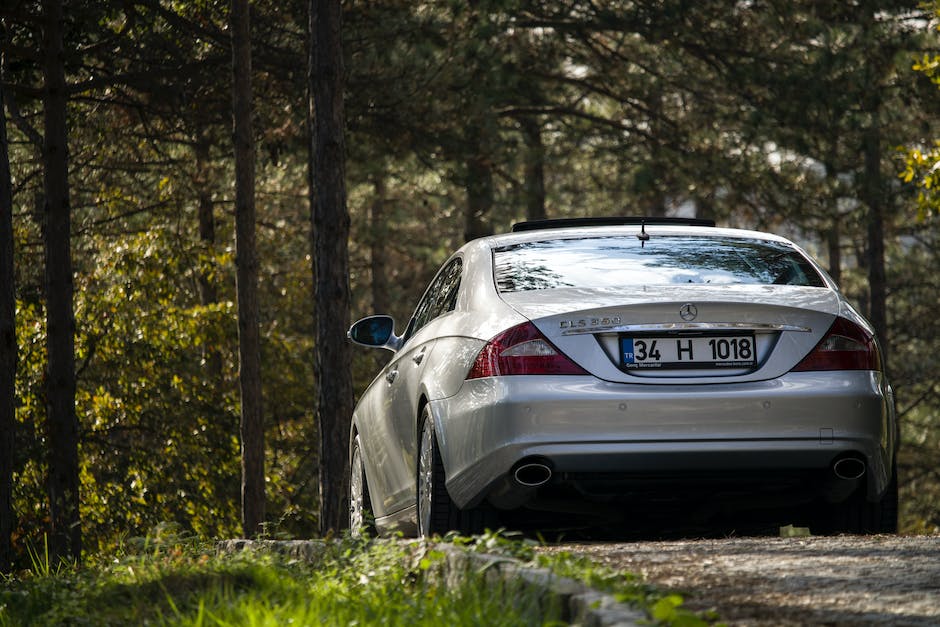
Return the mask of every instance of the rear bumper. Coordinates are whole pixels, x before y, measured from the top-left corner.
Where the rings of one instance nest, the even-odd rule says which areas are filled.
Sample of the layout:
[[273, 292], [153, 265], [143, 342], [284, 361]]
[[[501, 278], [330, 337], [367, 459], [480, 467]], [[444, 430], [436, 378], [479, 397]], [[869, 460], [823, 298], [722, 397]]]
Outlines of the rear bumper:
[[545, 460], [557, 474], [632, 476], [637, 479], [675, 474], [722, 473], [826, 471], [837, 457], [856, 453], [867, 463], [868, 499], [877, 501], [889, 483], [896, 436], [892, 403], [880, 374], [869, 372], [791, 373], [771, 381], [731, 384], [670, 386], [608, 383], [589, 376], [512, 376], [467, 381], [455, 396], [431, 402], [451, 497], [461, 507], [472, 507], [485, 499], [494, 487], [504, 484], [515, 464], [530, 457]]

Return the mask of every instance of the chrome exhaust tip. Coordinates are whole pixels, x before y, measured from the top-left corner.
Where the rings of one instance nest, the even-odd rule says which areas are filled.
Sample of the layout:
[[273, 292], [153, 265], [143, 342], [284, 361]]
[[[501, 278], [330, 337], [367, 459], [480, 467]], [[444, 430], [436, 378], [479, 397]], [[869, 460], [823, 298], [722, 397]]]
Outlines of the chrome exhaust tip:
[[546, 484], [551, 478], [553, 473], [551, 468], [544, 463], [538, 462], [526, 462], [517, 466], [513, 473], [513, 477], [518, 484], [527, 487], [536, 487]]
[[832, 466], [832, 470], [836, 477], [845, 480], [853, 480], [861, 478], [866, 473], [866, 465], [864, 460], [859, 457], [853, 456], [848, 456], [836, 460]]

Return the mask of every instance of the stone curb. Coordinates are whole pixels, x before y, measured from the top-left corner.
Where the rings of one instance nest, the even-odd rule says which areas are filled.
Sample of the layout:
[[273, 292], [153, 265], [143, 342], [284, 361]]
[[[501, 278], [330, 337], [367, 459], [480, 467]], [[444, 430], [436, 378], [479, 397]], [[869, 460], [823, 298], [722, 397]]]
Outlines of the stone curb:
[[247, 550], [261, 550], [281, 554], [308, 563], [317, 563], [326, 552], [328, 545], [327, 541], [312, 541], [296, 540], [286, 541], [264, 540], [233, 539], [217, 542], [218, 553], [235, 553]]
[[[441, 543], [427, 548], [441, 553], [446, 557], [436, 565], [432, 575], [440, 578], [447, 588], [459, 587], [469, 577], [482, 577], [489, 587], [518, 586], [523, 592], [533, 592], [544, 610], [557, 603], [562, 612], [562, 619], [571, 624], [586, 627], [634, 627], [650, 623], [643, 613], [616, 600], [612, 595], [601, 593], [573, 579], [556, 575], [547, 569], [531, 567], [517, 559], [500, 555], [477, 553], [449, 544]], [[286, 541], [237, 539], [218, 542], [219, 553], [233, 553], [246, 550], [258, 549], [277, 553], [310, 563], [317, 563], [328, 549], [328, 541]]]
[[546, 569], [527, 566], [518, 559], [497, 555], [476, 553], [447, 544], [439, 544], [433, 548], [445, 554], [446, 558], [443, 562], [445, 582], [448, 587], [459, 585], [467, 576], [482, 575], [490, 586], [514, 585], [535, 593], [546, 607], [553, 602], [561, 604], [562, 618], [569, 623], [586, 627], [634, 627], [649, 622], [644, 614], [625, 604], [618, 602], [612, 595], [601, 593], [573, 579], [557, 575]]

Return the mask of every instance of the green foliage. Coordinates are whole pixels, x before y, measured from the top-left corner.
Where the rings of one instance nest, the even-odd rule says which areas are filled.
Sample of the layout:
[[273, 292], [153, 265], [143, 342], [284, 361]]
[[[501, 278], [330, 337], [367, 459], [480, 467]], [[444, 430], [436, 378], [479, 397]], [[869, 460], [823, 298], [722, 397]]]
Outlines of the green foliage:
[[[938, 122], [936, 29], [923, 30], [929, 12], [914, 0], [884, 7], [875, 20], [846, 2], [699, 3], [535, 3], [495, 0], [476, 5], [384, 0], [345, 4], [352, 318], [372, 313], [377, 305], [396, 317], [400, 333], [434, 271], [464, 237], [470, 189], [489, 176], [491, 207], [478, 220], [497, 231], [524, 217], [528, 176], [524, 123], [536, 123], [543, 142], [548, 217], [691, 211], [729, 225], [780, 230], [825, 256], [833, 233], [844, 287], [863, 312], [868, 310], [867, 217], [863, 144], [873, 121], [869, 98], [878, 96], [883, 174], [903, 172], [884, 188], [888, 256], [890, 365], [902, 418], [902, 529], [926, 532], [940, 527], [940, 479], [935, 451], [940, 445], [937, 336], [931, 309], [939, 286], [929, 269], [940, 268], [937, 213]], [[235, 535], [239, 527], [238, 410], [230, 133], [229, 54], [225, 2], [205, 0], [141, 5], [86, 4], [69, 11], [66, 69], [73, 93], [70, 112], [82, 514], [91, 555], [168, 520], [200, 538]], [[253, 3], [259, 159], [257, 192], [269, 518], [272, 533], [304, 537], [317, 528], [314, 353], [305, 117], [305, 3]], [[40, 152], [19, 124], [9, 126], [14, 173], [19, 364], [15, 473], [16, 546], [28, 566], [27, 545], [40, 546], [45, 525], [44, 341]], [[39, 66], [27, 55], [6, 62], [4, 78], [26, 124], [39, 125]], [[11, 49], [34, 49], [41, 40], [35, 18], [6, 20]], [[383, 357], [377, 352], [359, 351], [353, 368], [357, 391], [368, 385]], [[385, 255], [376, 273], [370, 262]]]
[[893, 354], [889, 364], [897, 395], [902, 444], [899, 457], [901, 531], [909, 533], [937, 533], [940, 529], [940, 468], [937, 452], [940, 448], [940, 430], [937, 423], [940, 394], [935, 373], [940, 369], [940, 321], [931, 313], [937, 302], [936, 295], [940, 289], [940, 277], [924, 268], [940, 268], [940, 241], [937, 234], [938, 217], [930, 217], [921, 222], [912, 222], [903, 238], [888, 249], [891, 259], [889, 279], [894, 303], [892, 308]]
[[[907, 152], [903, 171], [899, 175], [905, 183], [913, 184], [918, 189], [917, 202], [918, 218], [923, 219], [940, 214], [940, 154], [940, 140], [935, 140], [926, 146], [910, 148]], [[928, 77], [934, 84], [940, 87], [940, 56], [924, 55], [921, 59], [913, 64], [912, 69]], [[940, 17], [940, 8], [936, 13]]]
[[716, 621], [717, 617], [709, 613], [696, 613], [683, 608], [684, 600], [681, 595], [646, 584], [638, 575], [629, 572], [617, 571], [586, 557], [576, 555], [566, 551], [536, 551], [542, 543], [517, 533], [499, 530], [472, 537], [448, 536], [444, 540], [475, 552], [509, 557], [542, 568], [547, 568], [554, 574], [580, 581], [593, 589], [613, 594], [618, 601], [645, 611], [655, 624], [677, 627], [703, 627]]
[[538, 553], [536, 563], [540, 566], [550, 568], [554, 573], [581, 581], [594, 589], [613, 594], [618, 601], [644, 610], [655, 624], [677, 627], [703, 627], [714, 623], [718, 618], [710, 613], [696, 613], [682, 607], [684, 600], [682, 596], [673, 591], [663, 590], [647, 584], [638, 576], [632, 573], [616, 571], [588, 558], [564, 552]]
[[[81, 624], [86, 621], [99, 625], [144, 624], [193, 625], [264, 624], [519, 625], [556, 624], [559, 614], [534, 591], [524, 591], [510, 584], [498, 587], [486, 582], [484, 573], [467, 577], [457, 589], [449, 588], [437, 573], [445, 554], [420, 542], [347, 540], [325, 543], [312, 561], [300, 561], [263, 548], [234, 553], [216, 553], [215, 548], [180, 532], [177, 526], [163, 524], [150, 535], [125, 541], [114, 555], [83, 570], [70, 568], [52, 572], [37, 568], [0, 582], [0, 627], [33, 624]], [[490, 532], [478, 538], [450, 538], [452, 542], [469, 550], [514, 557], [612, 594], [621, 602], [646, 610], [653, 624], [690, 627], [714, 624], [715, 616], [697, 614], [684, 609], [682, 596], [645, 585], [634, 575], [612, 571], [591, 561], [564, 553], [532, 553], [532, 543]]]
[[940, 214], [940, 197], [937, 193], [937, 189], [940, 188], [940, 141], [936, 141], [932, 148], [926, 150], [916, 149], [911, 149], [907, 154], [904, 171], [900, 175], [904, 182], [914, 184], [919, 189], [917, 199], [918, 217], [922, 219]]
[[[198, 261], [180, 256], [165, 233], [155, 230], [118, 239], [102, 250], [94, 272], [81, 278], [76, 300], [77, 356], [80, 383], [76, 403], [82, 426], [82, 514], [93, 551], [114, 543], [122, 534], [139, 535], [162, 520], [175, 520], [206, 537], [233, 533], [237, 513], [238, 450], [236, 401], [231, 380], [214, 380], [206, 365], [209, 350], [222, 353], [232, 373], [230, 339], [234, 333], [231, 302], [202, 306], [190, 303], [175, 281], [191, 273]], [[43, 501], [40, 447], [42, 352], [26, 351], [21, 360], [21, 372], [26, 375], [18, 414], [21, 423], [17, 487], [18, 503]], [[19, 310], [20, 346], [42, 345], [42, 323], [35, 308], [23, 305]], [[22, 533], [42, 533], [34, 518], [21, 514]]]
[[169, 535], [144, 539], [115, 558], [84, 571], [71, 570], [51, 576], [34, 574], [8, 580], [0, 588], [0, 624], [4, 627], [32, 624], [54, 625], [92, 623], [98, 625], [152, 624], [179, 625], [387, 624], [392, 625], [540, 625], [551, 618], [533, 612], [535, 598], [510, 589], [498, 593], [478, 582], [470, 582], [456, 590], [443, 588], [444, 583], [430, 574], [434, 563], [442, 559], [442, 554], [426, 551], [422, 545], [397, 542], [329, 543], [319, 561], [312, 565], [262, 550], [219, 555], [209, 546]]
[[[900, 176], [905, 183], [913, 184], [918, 191], [916, 205], [919, 219], [923, 219], [940, 214], [940, 149], [940, 142], [935, 134], [907, 149], [904, 166]], [[918, 56], [912, 66], [912, 70], [921, 74], [937, 87], [940, 87], [940, 55], [925, 53]], [[940, 1], [924, 2], [924, 8], [931, 7], [934, 19], [931, 28], [935, 33], [940, 32]], [[932, 95], [935, 100], [940, 99], [935, 90]]]

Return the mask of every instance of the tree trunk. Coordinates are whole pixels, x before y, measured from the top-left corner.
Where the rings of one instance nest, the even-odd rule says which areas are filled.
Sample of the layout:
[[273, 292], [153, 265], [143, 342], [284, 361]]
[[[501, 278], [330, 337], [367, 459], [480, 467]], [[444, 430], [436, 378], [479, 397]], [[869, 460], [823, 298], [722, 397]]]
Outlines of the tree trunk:
[[46, 377], [48, 455], [48, 487], [51, 523], [50, 552], [53, 564], [62, 560], [81, 561], [81, 533], [79, 511], [78, 422], [75, 407], [76, 384], [75, 380], [73, 282], [70, 239], [71, 233], [68, 171], [67, 94], [63, 63], [63, 9], [61, 0], [43, 0], [43, 78], [44, 135], [43, 154], [44, 182], [44, 228], [45, 284], [48, 363]]
[[255, 230], [255, 148], [252, 126], [252, 96], [249, 0], [232, 0], [233, 94], [235, 158], [236, 264], [236, 283], [238, 307], [239, 356], [239, 379], [241, 403], [242, 520], [243, 532], [246, 537], [254, 537], [261, 531], [265, 516], [264, 439], [261, 374], [258, 289], [258, 265]]
[[828, 258], [828, 272], [837, 285], [841, 286], [841, 229], [838, 220], [834, 221], [829, 230], [826, 234]]
[[833, 165], [836, 159], [835, 155], [838, 140], [833, 137], [828, 140], [827, 157], [824, 164], [826, 181], [831, 205], [830, 212], [833, 218], [828, 231], [823, 234], [827, 244], [828, 264], [828, 272], [837, 285], [841, 286], [841, 275], [842, 257], [841, 240], [842, 232], [840, 224], [841, 218], [838, 207], [838, 196], [839, 184], [836, 167]]
[[878, 6], [873, 3], [864, 3], [864, 15], [862, 23], [867, 40], [873, 44], [866, 49], [865, 87], [867, 92], [863, 104], [863, 112], [868, 116], [868, 123], [863, 135], [864, 175], [863, 200], [867, 207], [867, 259], [869, 282], [869, 319], [880, 341], [886, 362], [890, 351], [890, 340], [888, 336], [886, 271], [885, 264], [885, 208], [881, 167], [881, 109], [882, 105], [881, 90], [882, 64], [887, 63], [881, 57], [885, 54], [876, 35]]
[[[216, 242], [216, 234], [211, 187], [212, 181], [209, 149], [210, 144], [200, 121], [197, 122], [194, 153], [198, 202], [198, 220], [199, 238], [204, 250], [213, 255]], [[206, 373], [216, 385], [222, 386], [222, 357], [217, 345], [210, 343], [202, 347]], [[208, 306], [218, 303], [218, 292], [214, 281], [209, 272], [201, 270], [198, 276], [198, 289], [201, 306]]]
[[530, 118], [522, 118], [520, 124], [526, 148], [525, 155], [525, 177], [524, 184], [527, 220], [543, 220], [547, 217], [545, 204], [546, 198], [544, 175], [545, 149], [542, 138], [541, 127], [537, 119]]
[[877, 108], [870, 112], [872, 117], [871, 127], [865, 133], [865, 179], [864, 190], [868, 213], [867, 235], [868, 241], [868, 271], [870, 291], [869, 310], [870, 321], [879, 339], [886, 358], [889, 350], [889, 343], [887, 319], [887, 298], [884, 239], [884, 205], [881, 190], [881, 169], [879, 112]]
[[484, 143], [478, 135], [474, 140], [473, 149], [466, 161], [467, 177], [465, 189], [467, 201], [465, 213], [465, 219], [464, 240], [468, 241], [492, 234], [491, 213], [494, 202], [494, 192], [493, 175], [490, 160], [483, 147]]
[[[388, 228], [386, 210], [387, 199], [386, 195], [385, 176], [384, 172], [376, 175], [374, 182], [375, 197], [371, 205], [370, 226], [370, 256], [372, 309], [372, 313], [391, 314], [391, 301], [388, 274], [388, 259], [387, 250]], [[377, 369], [383, 368], [389, 362], [389, 353], [385, 351], [373, 351], [375, 364]]]
[[2, 62], [0, 62], [0, 574], [10, 573], [13, 558], [11, 536], [14, 526], [14, 512], [12, 507], [13, 439], [15, 424], [15, 377], [17, 361], [17, 348], [15, 330], [14, 245], [12, 214], [12, 188], [4, 103]]
[[346, 204], [343, 84], [344, 85], [341, 0], [310, 0], [309, 9], [310, 54], [308, 68], [308, 82], [310, 91], [311, 155], [310, 181], [316, 340], [315, 373], [317, 384], [317, 421], [319, 428], [320, 532], [325, 535], [348, 527], [348, 450], [349, 422], [353, 408], [350, 349], [345, 336], [349, 323], [350, 301], [348, 247], [350, 221]]
[[389, 285], [387, 271], [387, 249], [386, 245], [388, 233], [386, 213], [386, 191], [384, 174], [379, 174], [375, 176], [374, 185], [375, 196], [371, 205], [370, 226], [370, 256], [372, 309], [374, 313], [389, 313], [391, 305], [389, 294]]
[[718, 217], [712, 199], [707, 195], [704, 194], [700, 195], [696, 195], [693, 197], [695, 209], [695, 218], [717, 221]]

